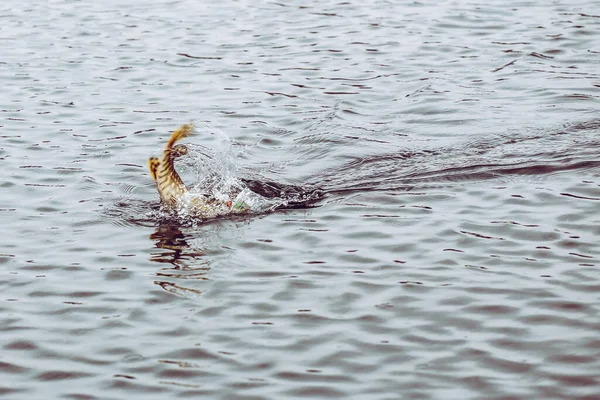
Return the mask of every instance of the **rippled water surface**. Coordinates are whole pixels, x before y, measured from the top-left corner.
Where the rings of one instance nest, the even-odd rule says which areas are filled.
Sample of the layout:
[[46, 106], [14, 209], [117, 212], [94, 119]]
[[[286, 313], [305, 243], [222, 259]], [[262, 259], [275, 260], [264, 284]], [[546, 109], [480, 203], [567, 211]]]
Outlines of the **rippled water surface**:
[[[600, 391], [599, 223], [600, 189], [600, 10], [596, 1], [321, 1], [31, 1], [1, 3], [0, 186], [0, 397], [8, 399], [158, 399], [189, 398], [244, 399], [598, 399]], [[159, 153], [173, 128], [195, 120], [198, 133], [185, 142], [212, 153], [241, 179], [320, 189], [325, 197], [305, 207], [186, 224], [161, 216], [157, 191], [147, 171], [147, 157]], [[179, 164], [187, 181], [195, 179], [193, 157]]]

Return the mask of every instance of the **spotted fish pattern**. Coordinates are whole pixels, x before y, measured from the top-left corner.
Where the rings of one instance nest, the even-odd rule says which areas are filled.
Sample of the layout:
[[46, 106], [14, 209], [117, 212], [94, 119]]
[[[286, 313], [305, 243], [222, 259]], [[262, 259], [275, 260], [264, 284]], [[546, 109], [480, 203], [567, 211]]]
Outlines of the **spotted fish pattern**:
[[181, 205], [186, 206], [194, 216], [202, 218], [211, 218], [232, 213], [243, 213], [247, 211], [249, 207], [243, 202], [237, 200], [234, 204], [231, 200], [225, 201], [216, 199], [208, 195], [199, 195], [192, 197], [186, 195], [190, 192], [177, 172], [174, 165], [175, 159], [188, 153], [188, 148], [184, 145], [180, 144], [176, 145], [177, 142], [191, 135], [195, 127], [191, 124], [184, 124], [172, 133], [163, 151], [161, 158], [153, 157], [149, 158], [148, 165], [152, 179], [155, 181], [161, 202], [166, 209], [175, 209]]

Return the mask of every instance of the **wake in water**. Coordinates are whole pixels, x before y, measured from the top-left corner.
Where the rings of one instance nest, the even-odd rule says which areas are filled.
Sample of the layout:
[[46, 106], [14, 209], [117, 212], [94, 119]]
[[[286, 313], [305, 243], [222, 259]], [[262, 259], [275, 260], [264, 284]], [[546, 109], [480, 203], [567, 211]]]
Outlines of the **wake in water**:
[[321, 187], [323, 191], [329, 194], [341, 194], [358, 191], [389, 190], [387, 191], [408, 190], [416, 186], [421, 187], [426, 184], [435, 184], [448, 185], [456, 182], [477, 181], [527, 175], [545, 175], [574, 170], [592, 170], [600, 167], [598, 154], [600, 147], [600, 120], [593, 120], [582, 123], [564, 125], [558, 129], [543, 129], [515, 131], [484, 137], [474, 137], [461, 144], [445, 147], [422, 149], [403, 149], [356, 157], [351, 161], [347, 162], [307, 179], [308, 183]]
[[[185, 182], [193, 182], [180, 197], [177, 208], [129, 199], [118, 202], [118, 207], [105, 212], [111, 216], [135, 225], [174, 224], [181, 225], [197, 225], [219, 216], [243, 218], [279, 209], [315, 207], [327, 196], [342, 196], [359, 191], [406, 191], [431, 185], [446, 186], [458, 182], [477, 181], [527, 175], [547, 175], [570, 170], [592, 170], [600, 167], [597, 151], [600, 146], [600, 121], [594, 120], [583, 123], [566, 125], [557, 129], [528, 130], [469, 138], [462, 144], [424, 148], [404, 137], [383, 138], [390, 143], [375, 142], [368, 133], [361, 137], [324, 132], [322, 127], [317, 134], [305, 125], [301, 130], [306, 135], [295, 139], [289, 148], [274, 150], [277, 157], [286, 157], [295, 161], [282, 163], [294, 172], [301, 171], [303, 165], [318, 172], [295, 180], [301, 182], [295, 185], [277, 182], [265, 178], [256, 169], [240, 167], [240, 161], [249, 149], [231, 142], [225, 134], [202, 136], [203, 143], [210, 142], [210, 148], [198, 144], [186, 143], [186, 154], [176, 159], [175, 163]], [[194, 209], [197, 200], [225, 205], [215, 216], [198, 215]], [[344, 154], [345, 162], [335, 162], [338, 154]], [[366, 139], [371, 147], [361, 146]], [[236, 212], [231, 212], [234, 206], [239, 207]], [[250, 154], [251, 159], [261, 156]]]

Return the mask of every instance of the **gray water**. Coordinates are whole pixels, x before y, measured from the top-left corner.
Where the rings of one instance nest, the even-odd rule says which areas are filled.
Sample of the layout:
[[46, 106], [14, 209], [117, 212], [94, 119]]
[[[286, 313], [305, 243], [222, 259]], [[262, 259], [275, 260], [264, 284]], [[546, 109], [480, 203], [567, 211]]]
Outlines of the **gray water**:
[[[393, 2], [389, 1], [308, 2], [304, 1], [44, 1], [4, 2], [0, 7], [0, 172], [0, 291], [0, 397], [8, 399], [161, 399], [184, 398], [235, 399], [600, 399], [600, 310], [599, 301], [600, 101], [600, 10], [596, 1]], [[325, 197], [312, 206], [191, 224], [160, 217], [158, 195], [146, 167], [148, 156], [159, 153], [173, 128], [195, 120], [198, 133], [186, 142], [212, 150], [228, 136], [239, 177], [324, 189]]]

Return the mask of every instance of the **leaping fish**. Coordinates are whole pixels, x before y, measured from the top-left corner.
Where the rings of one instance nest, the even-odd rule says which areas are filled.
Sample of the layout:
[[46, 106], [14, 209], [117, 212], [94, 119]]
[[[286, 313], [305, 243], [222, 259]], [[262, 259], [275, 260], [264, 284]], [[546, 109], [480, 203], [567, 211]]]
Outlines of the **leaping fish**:
[[249, 208], [243, 201], [220, 200], [208, 195], [188, 196], [189, 190], [175, 169], [174, 164], [175, 159], [188, 153], [188, 148], [184, 145], [175, 143], [191, 135], [194, 129], [193, 124], [184, 124], [172, 133], [163, 151], [162, 158], [150, 157], [148, 163], [150, 174], [156, 185], [163, 206], [169, 209], [175, 209], [180, 206], [189, 207], [190, 214], [200, 218], [212, 218], [233, 213], [245, 213]]

